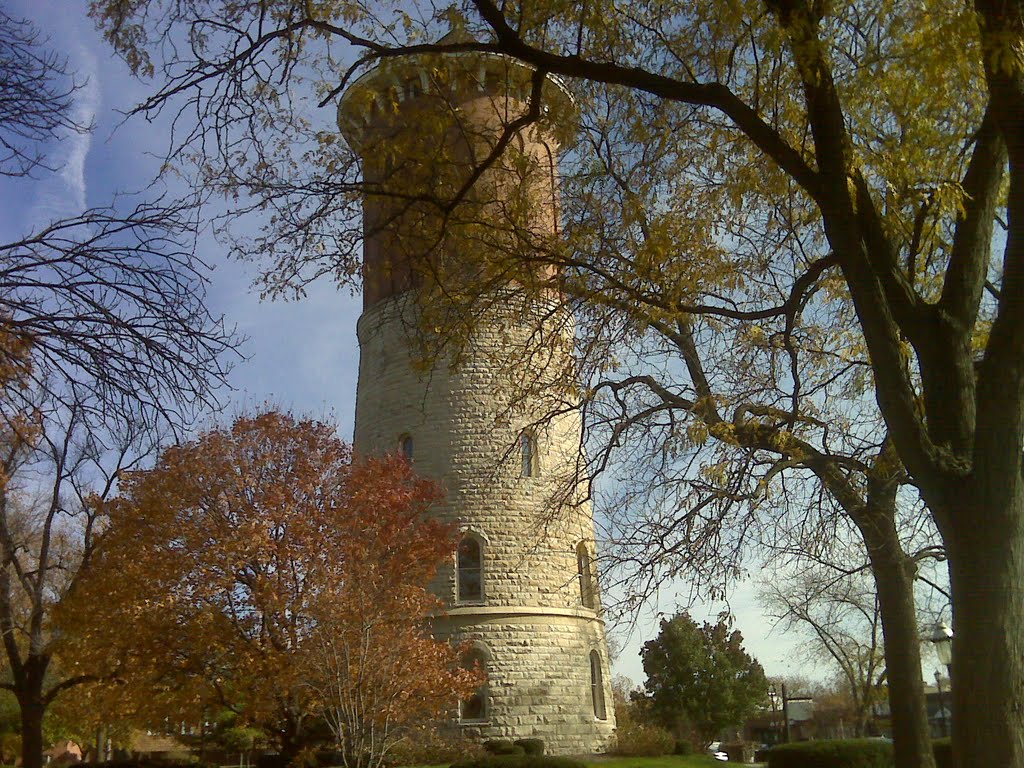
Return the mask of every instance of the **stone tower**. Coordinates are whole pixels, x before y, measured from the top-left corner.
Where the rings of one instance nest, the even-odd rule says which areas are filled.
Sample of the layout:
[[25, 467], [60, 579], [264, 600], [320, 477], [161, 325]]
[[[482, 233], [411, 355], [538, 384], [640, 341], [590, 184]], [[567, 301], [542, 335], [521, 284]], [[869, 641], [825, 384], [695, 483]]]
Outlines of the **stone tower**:
[[[405, 452], [419, 473], [441, 483], [447, 498], [435, 513], [459, 525], [457, 550], [432, 586], [447, 608], [434, 622], [435, 635], [471, 645], [466, 662], [481, 663], [488, 681], [473, 697], [453, 708], [453, 728], [474, 740], [541, 738], [550, 754], [579, 754], [605, 751], [614, 730], [608, 654], [596, 577], [592, 512], [575, 480], [581, 440], [580, 415], [570, 408], [553, 417], [544, 379], [571, 371], [572, 323], [553, 298], [516, 301], [511, 283], [476, 317], [456, 359], [442, 353], [424, 365], [418, 353], [423, 335], [425, 273], [443, 263], [449, 280], [473, 260], [447, 233], [448, 218], [426, 198], [461, 188], [513, 120], [526, 113], [530, 92], [543, 88], [546, 103], [571, 112], [572, 100], [557, 82], [539, 80], [525, 67], [497, 54], [423, 58], [374, 69], [347, 88], [339, 107], [339, 127], [362, 158], [364, 179], [376, 191], [364, 199], [364, 308], [357, 327], [360, 350], [354, 444], [359, 453]], [[509, 135], [517, 163], [491, 169], [473, 185], [472, 216], [494, 217], [507, 216], [517, 195], [537, 203], [522, 226], [541, 234], [557, 232], [557, 130], [529, 126]], [[542, 383], [531, 391], [520, 386], [529, 376]], [[538, 355], [536, 339], [547, 339]]]

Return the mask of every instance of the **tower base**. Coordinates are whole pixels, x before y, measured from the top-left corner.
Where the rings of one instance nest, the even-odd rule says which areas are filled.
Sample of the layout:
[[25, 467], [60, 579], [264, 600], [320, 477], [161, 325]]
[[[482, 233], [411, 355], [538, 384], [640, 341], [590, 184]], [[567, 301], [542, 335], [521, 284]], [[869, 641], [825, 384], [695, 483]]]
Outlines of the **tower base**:
[[464, 738], [481, 743], [491, 740], [542, 739], [546, 754], [575, 755], [602, 753], [608, 750], [616, 725], [611, 701], [606, 701], [608, 686], [603, 677], [609, 661], [602, 657], [606, 645], [602, 620], [593, 611], [540, 608], [512, 609], [477, 607], [456, 609], [434, 621], [435, 636], [472, 645], [485, 655], [488, 675], [484, 716], [475, 720], [462, 719], [452, 726]]

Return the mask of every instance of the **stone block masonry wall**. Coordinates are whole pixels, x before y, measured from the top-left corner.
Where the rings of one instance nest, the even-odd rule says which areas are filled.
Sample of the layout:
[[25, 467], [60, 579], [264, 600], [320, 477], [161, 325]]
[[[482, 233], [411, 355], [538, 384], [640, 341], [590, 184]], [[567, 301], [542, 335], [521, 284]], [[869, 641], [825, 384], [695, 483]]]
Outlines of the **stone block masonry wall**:
[[[606, 643], [600, 611], [582, 605], [576, 551], [582, 541], [593, 557], [593, 523], [590, 508], [577, 490], [576, 461], [580, 444], [580, 415], [570, 410], [534, 427], [551, 407], [545, 397], [557, 398], [566, 353], [553, 330], [551, 352], [526, 358], [547, 361], [527, 378], [553, 376], [540, 393], [522, 397], [517, 382], [523, 378], [523, 357], [540, 319], [497, 310], [482, 319], [457, 367], [440, 360], [426, 367], [415, 362], [409, 335], [416, 324], [411, 301], [400, 296], [375, 304], [361, 317], [358, 328], [361, 351], [355, 434], [355, 451], [366, 453], [396, 452], [403, 436], [412, 437], [415, 470], [442, 483], [447, 497], [436, 513], [483, 541], [484, 600], [467, 603], [456, 600], [454, 557], [432, 586], [450, 611], [435, 624], [439, 636], [478, 641], [488, 648], [488, 721], [458, 726], [478, 739], [542, 737], [553, 754], [603, 752], [614, 729]], [[516, 440], [526, 427], [533, 431], [537, 446], [536, 474], [524, 478]], [[608, 712], [605, 719], [596, 718], [591, 689], [591, 650], [601, 658], [601, 687]]]
[[[457, 641], [473, 641], [486, 648], [488, 677], [486, 722], [457, 725], [464, 735], [483, 741], [497, 739], [542, 738], [549, 754], [586, 754], [606, 751], [613, 733], [615, 724], [607, 682], [610, 676], [606, 654], [603, 624], [597, 618], [523, 613], [517, 615], [465, 616], [457, 612], [437, 621], [436, 634]], [[596, 649], [601, 657], [605, 719], [595, 715], [590, 675], [590, 653]]]

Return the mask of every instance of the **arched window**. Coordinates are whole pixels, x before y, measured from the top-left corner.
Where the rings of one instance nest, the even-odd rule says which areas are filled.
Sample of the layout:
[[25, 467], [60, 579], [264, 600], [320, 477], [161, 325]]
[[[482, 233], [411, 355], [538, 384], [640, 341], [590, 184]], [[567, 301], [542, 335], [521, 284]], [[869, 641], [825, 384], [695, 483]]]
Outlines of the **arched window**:
[[483, 548], [480, 539], [471, 533], [465, 535], [458, 544], [456, 555], [457, 594], [455, 599], [459, 602], [471, 602], [482, 601], [484, 597], [483, 580]]
[[596, 649], [590, 652], [590, 668], [592, 701], [594, 714], [597, 719], [604, 720], [607, 718], [605, 703], [603, 683], [603, 678], [600, 655]]
[[521, 461], [521, 476], [526, 477], [531, 477], [537, 475], [537, 458], [536, 441], [533, 435], [529, 432], [523, 431], [519, 437], [519, 449]]
[[488, 717], [488, 697], [487, 668], [488, 654], [483, 648], [475, 647], [463, 656], [462, 664], [465, 669], [477, 669], [483, 673], [484, 679], [480, 686], [468, 697], [459, 703], [459, 720], [464, 723], [474, 723], [485, 722]]
[[423, 93], [420, 83], [418, 79], [410, 79], [404, 82], [404, 98], [407, 100], [411, 100], [419, 96]]
[[404, 434], [399, 439], [399, 449], [402, 456], [411, 462], [413, 460], [414, 446], [412, 435]]
[[596, 607], [591, 559], [585, 542], [580, 542], [576, 550], [578, 566], [578, 570], [581, 602], [583, 606], [592, 609]]

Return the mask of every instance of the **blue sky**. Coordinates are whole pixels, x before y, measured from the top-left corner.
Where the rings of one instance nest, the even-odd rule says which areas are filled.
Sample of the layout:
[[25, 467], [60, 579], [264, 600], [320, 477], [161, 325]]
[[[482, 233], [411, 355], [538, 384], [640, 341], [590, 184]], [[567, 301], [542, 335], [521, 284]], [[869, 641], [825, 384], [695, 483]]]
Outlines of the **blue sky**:
[[[150, 181], [158, 165], [156, 158], [166, 142], [165, 127], [140, 120], [122, 121], [120, 112], [130, 107], [146, 93], [146, 85], [133, 79], [123, 64], [107, 48], [84, 13], [86, 4], [77, 0], [19, 0], [11, 4], [11, 12], [34, 20], [50, 39], [52, 47], [67, 55], [71, 69], [85, 85], [76, 93], [76, 116], [83, 122], [93, 121], [97, 129], [90, 135], [68, 137], [49, 151], [50, 162], [61, 169], [34, 182], [0, 180], [4, 205], [0, 207], [0, 232], [7, 240], [54, 217], [76, 214], [86, 207], [109, 204], [115, 192], [137, 192]], [[361, 300], [325, 284], [314, 285], [302, 302], [261, 302], [251, 287], [253, 266], [227, 260], [213, 237], [205, 236], [200, 243], [200, 257], [213, 266], [208, 302], [214, 313], [221, 314], [248, 339], [242, 351], [248, 360], [237, 364], [231, 377], [230, 410], [268, 401], [318, 416], [333, 416], [343, 435], [351, 436], [357, 361], [355, 326]]]
[[[9, 3], [10, 13], [34, 20], [50, 39], [53, 48], [63, 52], [84, 86], [77, 95], [78, 118], [97, 125], [93, 135], [71, 136], [52, 149], [51, 162], [60, 163], [61, 171], [34, 181], [0, 179], [0, 235], [5, 243], [54, 217], [76, 214], [86, 207], [109, 204], [115, 191], [137, 191], [153, 176], [166, 135], [162, 126], [138, 120], [122, 122], [119, 114], [146, 94], [146, 85], [135, 81], [99, 38], [85, 12], [87, 3], [81, 0], [15, 0]], [[262, 302], [251, 288], [252, 266], [229, 261], [211, 237], [203, 237], [200, 255], [213, 266], [208, 305], [248, 338], [243, 353], [247, 359], [237, 365], [231, 377], [232, 392], [227, 394], [229, 413], [266, 402], [337, 422], [342, 437], [351, 438], [358, 357], [355, 330], [361, 300], [322, 282], [311, 287], [306, 298], [296, 302]], [[761, 615], [754, 585], [747, 584], [735, 591], [729, 603], [749, 649], [771, 674], [820, 676], [821, 672], [797, 648], [798, 638], [781, 636]], [[676, 591], [671, 585], [662, 592], [660, 605], [643, 613], [630, 633], [620, 632], [624, 646], [612, 670], [641, 683], [644, 677], [637, 653], [641, 643], [656, 633], [658, 609], [672, 614], [686, 590]], [[696, 605], [691, 612], [696, 619], [714, 619], [723, 606]]]

